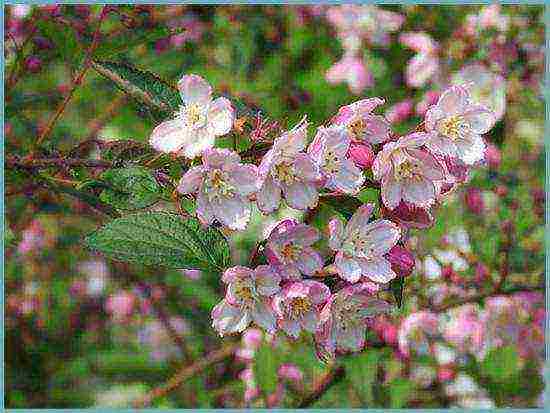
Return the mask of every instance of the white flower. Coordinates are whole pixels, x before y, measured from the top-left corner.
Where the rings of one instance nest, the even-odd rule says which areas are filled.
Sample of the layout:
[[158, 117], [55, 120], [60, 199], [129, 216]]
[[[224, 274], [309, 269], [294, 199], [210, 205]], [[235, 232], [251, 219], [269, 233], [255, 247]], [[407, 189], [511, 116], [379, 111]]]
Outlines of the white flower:
[[172, 153], [192, 159], [199, 155], [205, 150], [214, 146], [215, 138], [226, 134], [231, 131], [234, 119], [234, 110], [229, 100], [223, 97], [212, 100], [212, 92], [211, 87], [202, 77], [195, 75], [184, 75], [177, 84], [184, 104], [180, 108], [174, 119], [163, 122], [154, 129], [150, 137], [150, 143], [152, 147], [161, 152]]

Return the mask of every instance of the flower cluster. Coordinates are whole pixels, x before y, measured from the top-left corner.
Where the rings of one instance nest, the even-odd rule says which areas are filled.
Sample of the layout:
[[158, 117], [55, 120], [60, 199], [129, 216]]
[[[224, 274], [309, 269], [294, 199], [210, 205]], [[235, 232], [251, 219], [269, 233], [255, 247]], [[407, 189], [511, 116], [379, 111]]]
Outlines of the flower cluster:
[[[387, 119], [372, 112], [385, 101], [380, 98], [364, 99], [343, 107], [325, 126], [318, 127], [312, 141], [308, 144], [308, 122], [306, 116], [291, 129], [279, 135], [265, 154], [256, 158], [257, 163], [243, 163], [241, 156], [233, 150], [215, 148], [215, 137], [231, 132], [235, 111], [227, 98], [213, 99], [211, 88], [205, 80], [195, 75], [186, 75], [178, 82], [184, 104], [175, 118], [157, 126], [151, 137], [151, 145], [159, 150], [192, 159], [201, 155], [202, 164], [189, 167], [177, 186], [179, 193], [195, 196], [197, 218], [207, 226], [217, 221], [230, 230], [244, 230], [250, 221], [254, 202], [262, 213], [271, 214], [283, 205], [303, 211], [317, 208], [321, 196], [355, 196], [364, 188], [380, 188], [381, 207], [378, 211], [372, 202], [358, 207], [346, 224], [340, 217], [333, 217], [322, 230], [289, 218], [278, 223], [261, 246], [267, 263], [253, 268], [237, 266], [225, 270], [221, 280], [226, 286], [225, 298], [212, 310], [213, 326], [220, 335], [241, 333], [253, 323], [269, 333], [283, 331], [291, 338], [298, 338], [302, 332], [313, 333], [319, 356], [327, 358], [339, 352], [359, 351], [364, 347], [367, 320], [390, 309], [390, 304], [379, 298], [379, 293], [392, 279], [410, 274], [415, 263], [412, 255], [399, 243], [406, 228], [428, 226], [433, 220], [430, 209], [475, 165], [484, 158], [485, 145], [482, 137], [496, 122], [492, 111], [473, 101], [466, 86], [450, 86], [426, 112], [422, 129], [401, 137], [395, 136]], [[324, 238], [329, 248], [315, 248]], [[325, 282], [332, 276], [336, 282]]]

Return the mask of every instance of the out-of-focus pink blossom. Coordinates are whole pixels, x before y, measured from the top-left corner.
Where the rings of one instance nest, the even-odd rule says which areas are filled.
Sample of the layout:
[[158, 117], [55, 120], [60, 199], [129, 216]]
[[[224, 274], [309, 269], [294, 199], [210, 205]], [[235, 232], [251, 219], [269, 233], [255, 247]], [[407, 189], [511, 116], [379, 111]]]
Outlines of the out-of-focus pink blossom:
[[485, 159], [487, 163], [488, 167], [495, 170], [499, 168], [501, 161], [501, 153], [499, 149], [493, 144], [489, 143], [486, 148], [485, 155]]
[[468, 90], [472, 101], [480, 104], [494, 112], [495, 121], [502, 119], [504, 115], [506, 107], [506, 81], [500, 74], [494, 73], [480, 63], [475, 63], [463, 67], [460, 71], [453, 75], [452, 80], [453, 85], [459, 85], [468, 84]]
[[279, 366], [278, 370], [278, 374], [279, 378], [289, 381], [298, 386], [302, 384], [303, 380], [303, 373], [296, 365], [288, 363], [284, 363]]
[[314, 228], [304, 224], [293, 223], [286, 220], [274, 228], [269, 235], [265, 248], [265, 254], [270, 265], [274, 267], [283, 278], [296, 280], [301, 278], [301, 273], [311, 276], [321, 269], [323, 265], [323, 260], [319, 254], [310, 246], [319, 240], [320, 236], [318, 231]]
[[197, 217], [207, 225], [217, 219], [229, 228], [235, 230], [244, 230], [249, 221], [251, 214], [251, 203], [248, 197], [258, 190], [258, 174], [256, 165], [240, 163], [240, 156], [234, 152], [226, 149], [206, 149], [202, 158], [202, 165], [190, 168], [180, 180], [177, 189], [181, 194], [197, 193]]
[[438, 366], [437, 376], [438, 380], [445, 383], [445, 382], [449, 382], [455, 379], [456, 375], [456, 369], [451, 366], [440, 366], [439, 368]]
[[343, 125], [334, 125], [329, 127], [319, 127], [316, 136], [308, 148], [308, 153], [319, 167], [325, 181], [324, 186], [329, 189], [349, 194], [357, 194], [365, 179], [360, 169], [347, 156], [351, 143], [351, 134], [348, 129]]
[[474, 214], [478, 215], [482, 215], [484, 211], [485, 207], [484, 202], [482, 191], [478, 188], [474, 187], [471, 187], [466, 190], [465, 197], [465, 203], [468, 210]]
[[374, 204], [367, 204], [358, 208], [345, 227], [341, 220], [336, 217], [329, 222], [329, 247], [336, 252], [334, 264], [340, 277], [349, 282], [354, 283], [358, 281], [363, 277], [374, 282], [385, 283], [396, 277], [396, 273], [392, 269], [389, 261], [384, 257], [397, 242], [401, 236], [401, 232], [397, 225], [387, 220], [379, 219], [368, 223], [374, 208]]
[[390, 209], [396, 208], [402, 200], [416, 206], [426, 208], [433, 204], [439, 193], [434, 182], [444, 180], [444, 171], [439, 162], [428, 152], [420, 148], [431, 139], [427, 133], [414, 133], [401, 138], [397, 141], [385, 144], [382, 151], [378, 153], [372, 166], [374, 178], [381, 182], [381, 194], [384, 205]]
[[342, 59], [329, 68], [325, 75], [328, 82], [332, 84], [347, 83], [351, 92], [357, 95], [361, 94], [366, 88], [370, 88], [374, 86], [374, 79], [372, 73], [369, 71], [362, 58], [358, 56], [348, 55], [344, 55]]
[[414, 105], [412, 99], [406, 99], [395, 104], [388, 109], [385, 114], [386, 119], [391, 123], [397, 123], [402, 122], [409, 118], [412, 114]]
[[22, 231], [22, 239], [18, 245], [17, 249], [19, 254], [24, 255], [28, 254], [32, 252], [36, 252], [44, 247], [45, 241], [45, 231], [41, 223], [37, 220], [33, 220], [30, 224], [26, 229]]
[[405, 356], [409, 356], [413, 353], [424, 355], [432, 353], [431, 347], [436, 337], [440, 334], [439, 325], [439, 320], [436, 314], [426, 311], [422, 311], [411, 314], [403, 320], [399, 328], [398, 337], [398, 343], [400, 352]]
[[401, 43], [417, 52], [417, 53], [407, 64], [405, 75], [406, 82], [409, 86], [417, 88], [421, 87], [436, 76], [439, 70], [438, 44], [431, 36], [424, 32], [405, 32], [400, 34], [399, 39]]
[[482, 8], [478, 14], [471, 14], [466, 17], [465, 31], [470, 35], [478, 34], [483, 30], [493, 28], [501, 32], [506, 32], [509, 26], [510, 20], [509, 16], [501, 14], [501, 4], [495, 3]]
[[186, 277], [192, 280], [197, 280], [201, 278], [202, 274], [203, 273], [199, 270], [191, 269], [185, 269], [180, 272]]
[[476, 356], [482, 349], [484, 338], [483, 334], [484, 328], [480, 317], [481, 311], [477, 305], [467, 304], [447, 311], [447, 321], [443, 326], [443, 337], [456, 348], [459, 352], [468, 352]]
[[107, 299], [105, 306], [106, 311], [111, 314], [116, 321], [122, 321], [128, 318], [133, 313], [136, 301], [136, 297], [131, 293], [127, 291], [121, 291], [114, 294], [110, 295]]
[[261, 344], [263, 337], [263, 333], [261, 330], [254, 328], [248, 328], [242, 335], [241, 339], [242, 345], [236, 352], [235, 355], [239, 358], [246, 362], [251, 362], [253, 359], [256, 351]]

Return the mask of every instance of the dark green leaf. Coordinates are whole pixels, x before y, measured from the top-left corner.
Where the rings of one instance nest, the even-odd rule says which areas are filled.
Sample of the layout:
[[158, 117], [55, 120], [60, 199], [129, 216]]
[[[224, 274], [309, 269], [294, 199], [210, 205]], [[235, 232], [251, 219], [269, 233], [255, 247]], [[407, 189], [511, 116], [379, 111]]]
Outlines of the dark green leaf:
[[516, 349], [510, 345], [505, 347], [495, 348], [488, 353], [481, 363], [481, 372], [496, 382], [500, 382], [505, 381], [519, 372], [520, 365], [519, 362], [519, 356]]
[[348, 357], [344, 361], [346, 372], [345, 378], [351, 383], [361, 400], [368, 405], [372, 405], [373, 401], [373, 392], [372, 385], [376, 378], [378, 363], [380, 356], [379, 352], [374, 349], [366, 349], [363, 353], [353, 356]]
[[390, 281], [390, 288], [396, 301], [398, 308], [401, 308], [402, 304], [403, 297], [404, 281], [404, 277], [396, 277]]
[[102, 253], [111, 259], [139, 264], [182, 269], [197, 269], [209, 272], [221, 272], [230, 265], [230, 256], [229, 247], [226, 240], [218, 230], [213, 228], [204, 228], [196, 218], [184, 218], [175, 214], [159, 212], [144, 212], [130, 215], [111, 221], [98, 230], [88, 236], [85, 241], [88, 248]]
[[362, 204], [360, 200], [356, 198], [351, 196], [344, 195], [342, 196], [321, 196], [321, 203], [329, 205], [344, 216], [345, 218], [349, 220], [353, 214]]
[[101, 177], [110, 187], [103, 190], [100, 195], [100, 199], [104, 202], [118, 209], [127, 210], [133, 210], [146, 208], [155, 203], [158, 199], [160, 191], [159, 185], [148, 169], [140, 166], [134, 166], [126, 168], [111, 169], [104, 172]]
[[149, 72], [140, 70], [124, 63], [119, 63], [99, 61], [94, 61], [92, 64], [96, 71], [110, 80], [119, 88], [150, 108], [168, 114], [177, 110], [182, 102], [178, 90], [172, 85]]

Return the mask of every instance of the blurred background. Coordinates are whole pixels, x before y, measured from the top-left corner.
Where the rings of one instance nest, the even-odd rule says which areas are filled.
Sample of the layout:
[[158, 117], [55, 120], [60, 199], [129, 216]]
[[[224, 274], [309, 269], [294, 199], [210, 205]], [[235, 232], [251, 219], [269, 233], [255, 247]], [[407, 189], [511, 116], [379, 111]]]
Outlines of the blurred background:
[[[264, 6], [110, 6], [97, 32], [101, 6], [12, 5], [5, 8], [5, 214], [5, 403], [8, 408], [152, 406], [178, 408], [225, 407], [543, 407], [546, 317], [544, 293], [544, 101], [542, 96], [544, 67], [544, 9], [538, 6]], [[189, 270], [168, 270], [111, 262], [84, 249], [81, 238], [109, 219], [95, 203], [100, 189], [87, 184], [99, 171], [77, 165], [48, 165], [32, 169], [21, 165], [66, 97], [71, 95], [67, 105], [37, 152], [43, 159], [74, 154], [97, 159], [94, 141], [134, 140], [144, 143], [160, 120], [91, 67], [78, 88], [73, 85], [96, 35], [95, 60], [128, 63], [174, 84], [183, 73], [197, 73], [212, 83], [215, 94], [231, 94], [244, 104], [261, 108], [263, 116], [286, 128], [307, 113], [312, 125], [322, 125], [341, 107], [363, 97], [385, 97], [384, 113], [398, 134], [413, 130], [444, 87], [471, 80], [474, 97], [493, 109], [500, 120], [487, 137], [486, 161], [436, 212], [433, 226], [411, 231], [406, 245], [417, 257], [414, 272], [406, 278], [402, 307], [372, 322], [368, 346], [363, 353], [338, 358], [338, 370], [317, 360], [312, 342], [306, 337], [294, 342], [250, 328], [243, 336], [220, 339], [210, 325], [210, 310], [224, 295], [218, 275]], [[267, 219], [257, 212], [247, 232], [231, 235], [233, 263], [244, 263], [257, 240], [264, 237], [278, 217], [299, 214], [287, 209]], [[313, 220], [321, 229], [334, 211], [325, 205]], [[173, 202], [159, 201], [151, 209], [174, 209]]]

